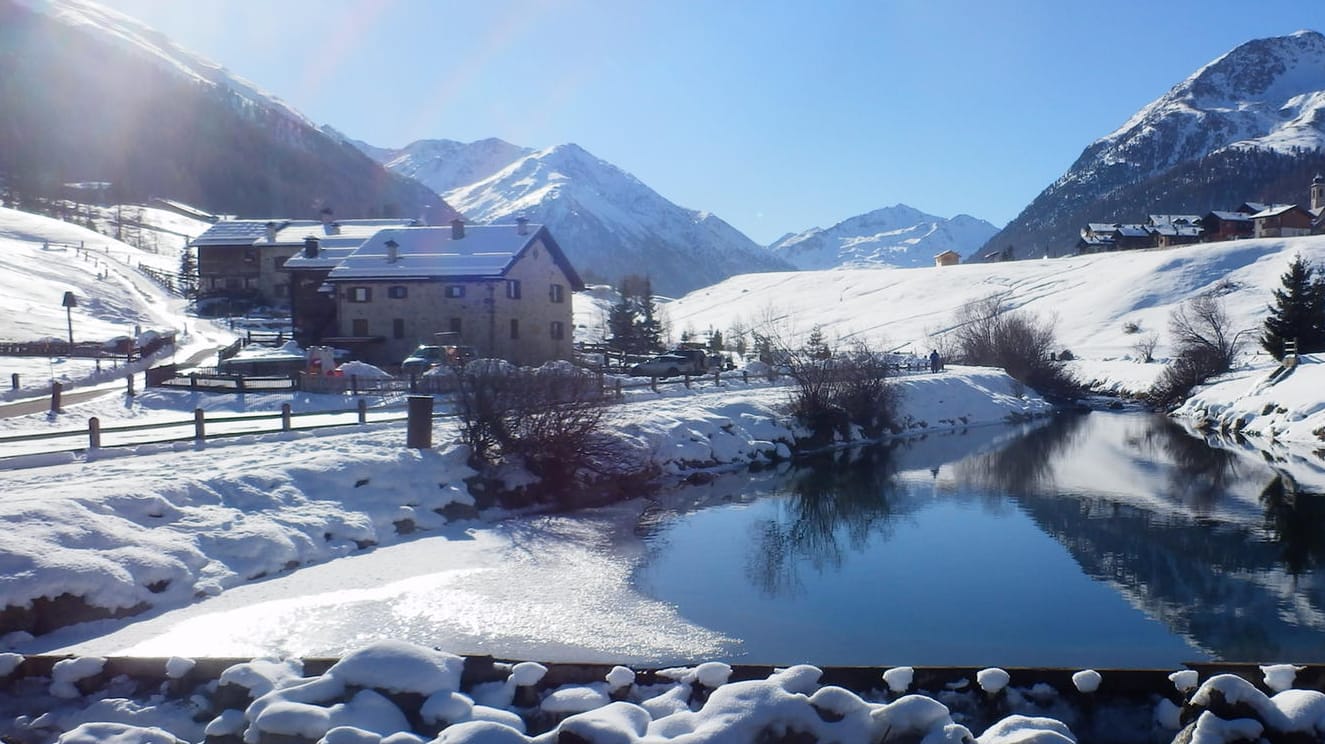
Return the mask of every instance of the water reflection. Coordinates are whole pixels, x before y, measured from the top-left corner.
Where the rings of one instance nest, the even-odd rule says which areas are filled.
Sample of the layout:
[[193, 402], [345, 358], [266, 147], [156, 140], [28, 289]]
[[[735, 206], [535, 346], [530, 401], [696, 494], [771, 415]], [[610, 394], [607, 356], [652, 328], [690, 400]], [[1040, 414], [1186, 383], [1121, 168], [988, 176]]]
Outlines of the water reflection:
[[[842, 618], [866, 612], [889, 618], [860, 628], [927, 651], [916, 663], [1171, 663], [1193, 659], [1325, 661], [1325, 496], [1305, 490], [1290, 472], [1239, 452], [1211, 446], [1164, 417], [1091, 413], [1060, 417], [1003, 442], [975, 436], [967, 452], [955, 456], [952, 438], [823, 459], [792, 471], [736, 513], [675, 515], [659, 523], [657, 537], [671, 549], [654, 553], [639, 574], [647, 590], [714, 630], [744, 638], [756, 656], [763, 645], [805, 643], [794, 636], [832, 616], [847, 634], [860, 624]], [[733, 576], [711, 567], [704, 575], [672, 576], [670, 566], [676, 548], [686, 550], [691, 543], [711, 547], [719, 541], [736, 542], [743, 572]], [[1021, 657], [988, 659], [948, 654], [955, 633], [982, 631]], [[968, 626], [926, 616], [924, 607], [973, 614]], [[745, 597], [754, 607], [742, 613], [711, 607]], [[1013, 604], [1006, 619], [970, 599]], [[924, 622], [941, 626], [947, 638], [925, 636]], [[779, 615], [780, 632], [769, 631], [771, 613]], [[903, 605], [914, 618], [888, 617]], [[1104, 644], [1111, 627], [1128, 631]], [[1103, 645], [1108, 658], [1090, 656]], [[966, 608], [949, 595], [962, 592]], [[856, 658], [855, 663], [894, 661]]]
[[750, 525], [751, 547], [746, 563], [748, 577], [767, 596], [804, 593], [800, 568], [807, 566], [816, 573], [841, 567], [846, 552], [860, 552], [872, 535], [887, 535], [889, 519], [893, 513], [888, 492], [895, 490], [892, 480], [895, 472], [889, 450], [882, 448], [871, 448], [820, 458], [814, 465], [798, 469], [789, 479], [788, 497], [782, 501], [781, 513], [775, 517], [757, 520]]

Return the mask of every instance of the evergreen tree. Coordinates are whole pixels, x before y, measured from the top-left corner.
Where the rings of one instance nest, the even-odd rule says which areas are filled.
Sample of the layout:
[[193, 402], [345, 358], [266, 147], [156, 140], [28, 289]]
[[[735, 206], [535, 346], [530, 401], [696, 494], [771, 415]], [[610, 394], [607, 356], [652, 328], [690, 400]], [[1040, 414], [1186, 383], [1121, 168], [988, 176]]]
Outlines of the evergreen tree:
[[708, 346], [709, 350], [715, 352], [721, 352], [725, 350], [724, 342], [722, 332], [718, 330], [711, 331]]
[[1316, 276], [1317, 271], [1299, 254], [1281, 278], [1282, 288], [1273, 291], [1275, 303], [1269, 307], [1269, 314], [1264, 323], [1264, 331], [1260, 339], [1262, 347], [1280, 361], [1285, 357], [1285, 342], [1296, 341], [1298, 353], [1325, 351], [1325, 277]]
[[656, 307], [653, 299], [650, 279], [635, 274], [623, 278], [619, 286], [621, 300], [609, 309], [608, 328], [611, 336], [607, 341], [612, 348], [630, 354], [643, 354], [662, 350], [661, 335], [661, 326], [656, 317]]

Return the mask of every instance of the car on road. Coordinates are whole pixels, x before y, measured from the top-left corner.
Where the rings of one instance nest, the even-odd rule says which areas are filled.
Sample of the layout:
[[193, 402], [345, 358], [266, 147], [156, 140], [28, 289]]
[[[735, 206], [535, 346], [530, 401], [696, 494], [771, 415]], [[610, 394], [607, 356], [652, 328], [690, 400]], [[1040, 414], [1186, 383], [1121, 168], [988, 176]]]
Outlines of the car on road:
[[476, 351], [471, 346], [440, 345], [421, 345], [401, 362], [401, 370], [403, 374], [421, 374], [438, 365], [466, 362], [476, 357]]
[[629, 375], [634, 376], [661, 377], [671, 377], [679, 375], [696, 375], [701, 374], [705, 371], [706, 359], [703, 355], [694, 355], [678, 353], [666, 353], [629, 367]]

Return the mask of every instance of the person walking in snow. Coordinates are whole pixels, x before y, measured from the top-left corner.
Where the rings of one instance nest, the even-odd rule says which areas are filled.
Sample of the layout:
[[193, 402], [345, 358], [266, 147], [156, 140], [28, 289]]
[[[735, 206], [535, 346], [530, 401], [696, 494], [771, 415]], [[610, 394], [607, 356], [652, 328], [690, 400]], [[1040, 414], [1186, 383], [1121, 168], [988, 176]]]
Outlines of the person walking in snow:
[[932, 373], [936, 373], [940, 370], [941, 364], [941, 358], [936, 349], [931, 351], [929, 358], [930, 367]]

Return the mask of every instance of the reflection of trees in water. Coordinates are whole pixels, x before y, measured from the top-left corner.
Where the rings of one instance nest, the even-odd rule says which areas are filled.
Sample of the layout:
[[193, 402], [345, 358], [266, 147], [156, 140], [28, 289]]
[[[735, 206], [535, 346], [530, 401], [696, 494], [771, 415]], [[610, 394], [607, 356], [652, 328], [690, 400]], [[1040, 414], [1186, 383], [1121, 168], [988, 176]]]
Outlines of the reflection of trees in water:
[[791, 595], [801, 592], [800, 564], [807, 564], [817, 572], [840, 568], [847, 553], [863, 549], [871, 536], [885, 529], [894, 508], [889, 499], [895, 488], [892, 479], [896, 470], [886, 449], [876, 447], [823, 458], [796, 472], [791, 481], [778, 518], [759, 521], [751, 526], [751, 551], [746, 564], [747, 577], [767, 596]]
[[1292, 476], [1280, 473], [1261, 492], [1260, 499], [1265, 511], [1265, 527], [1276, 539], [1280, 548], [1280, 559], [1286, 571], [1295, 577], [1325, 566], [1325, 495], [1300, 491]]
[[1069, 449], [1077, 444], [1083, 434], [1083, 426], [1089, 419], [1089, 414], [1070, 413], [1056, 416], [1046, 425], [1033, 430], [996, 451], [967, 458], [954, 464], [953, 471], [961, 485], [986, 489], [993, 495], [1016, 494], [1037, 491], [1051, 484], [1046, 483], [1056, 461]]
[[1167, 492], [1173, 500], [1200, 513], [1209, 512], [1219, 500], [1244, 474], [1239, 466], [1239, 456], [1234, 452], [1214, 446], [1202, 439], [1192, 435], [1185, 427], [1166, 417], [1154, 416], [1140, 436], [1129, 439], [1129, 443], [1141, 450], [1162, 454], [1171, 461], [1173, 468], [1169, 473]]

